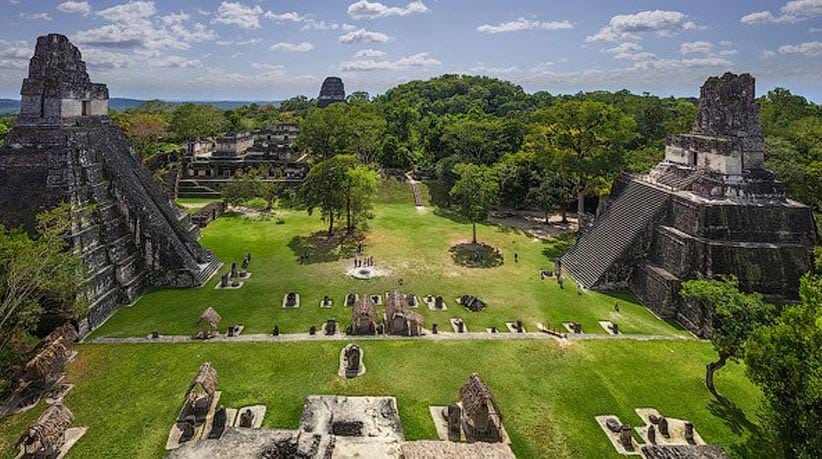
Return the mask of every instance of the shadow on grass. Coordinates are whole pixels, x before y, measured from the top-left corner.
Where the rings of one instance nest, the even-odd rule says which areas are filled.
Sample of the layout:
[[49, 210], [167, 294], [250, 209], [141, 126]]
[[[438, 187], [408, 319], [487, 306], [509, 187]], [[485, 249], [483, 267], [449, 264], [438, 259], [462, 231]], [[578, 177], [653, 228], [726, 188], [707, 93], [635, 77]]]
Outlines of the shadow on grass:
[[502, 255], [494, 248], [488, 245], [484, 244], [461, 243], [453, 246], [449, 249], [453, 260], [457, 265], [473, 268], [491, 268], [501, 266], [504, 262]]
[[329, 238], [326, 231], [321, 231], [313, 233], [309, 236], [296, 236], [289, 241], [287, 245], [294, 254], [298, 262], [306, 263], [308, 264], [329, 262], [351, 257], [356, 253], [357, 245], [365, 239], [364, 233], [360, 232], [356, 232], [350, 235], [343, 231], [336, 232]]
[[720, 396], [708, 402], [707, 407], [711, 414], [722, 420], [729, 429], [737, 436], [746, 437], [744, 441], [731, 445], [727, 448], [732, 456], [739, 457], [761, 458], [770, 457], [779, 457], [779, 452], [775, 450], [773, 440], [760, 426], [750, 421], [744, 412], [732, 401], [724, 397]]

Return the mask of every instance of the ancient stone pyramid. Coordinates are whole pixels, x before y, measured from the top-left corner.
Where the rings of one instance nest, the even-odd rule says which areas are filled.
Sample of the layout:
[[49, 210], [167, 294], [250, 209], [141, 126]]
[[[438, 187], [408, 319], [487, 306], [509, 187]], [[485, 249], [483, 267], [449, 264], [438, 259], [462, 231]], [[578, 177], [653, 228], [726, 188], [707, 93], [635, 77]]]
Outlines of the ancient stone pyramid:
[[32, 230], [38, 213], [62, 203], [70, 203], [72, 208], [72, 228], [69, 237], [73, 249], [81, 255], [88, 269], [88, 297], [91, 307], [81, 325], [81, 332], [87, 332], [100, 324], [120, 305], [134, 301], [147, 286], [167, 286], [188, 287], [202, 284], [219, 266], [219, 261], [198, 243], [199, 233], [186, 214], [177, 209], [136, 155], [121, 129], [110, 124], [108, 116], [108, 91], [105, 85], [91, 82], [79, 51], [64, 35], [52, 34], [38, 38], [34, 56], [30, 61], [28, 78], [23, 80], [21, 113], [0, 152], [0, 224]]

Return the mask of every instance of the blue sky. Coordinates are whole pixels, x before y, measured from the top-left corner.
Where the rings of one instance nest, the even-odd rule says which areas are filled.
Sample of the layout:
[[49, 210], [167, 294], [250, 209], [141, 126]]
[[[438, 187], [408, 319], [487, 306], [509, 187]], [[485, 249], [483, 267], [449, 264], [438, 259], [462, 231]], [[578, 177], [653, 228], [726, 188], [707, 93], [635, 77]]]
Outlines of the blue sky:
[[755, 0], [629, 1], [585, 0], [570, 1], [480, 0], [323, 0], [150, 1], [94, 0], [80, 1], [0, 0], [3, 14], [0, 29], [0, 97], [16, 98], [37, 36], [51, 32], [65, 33], [82, 51], [93, 80], [108, 84], [112, 96], [137, 98], [271, 100], [302, 94], [315, 97], [324, 76], [341, 75], [348, 91], [364, 90], [376, 95], [401, 82], [448, 73], [469, 73], [500, 77], [522, 85], [527, 91], [546, 90], [554, 94], [596, 89], [646, 91], [659, 95], [696, 96], [705, 77], [729, 71], [754, 73], [760, 94], [779, 85], [822, 103], [822, 0], [763, 1]]

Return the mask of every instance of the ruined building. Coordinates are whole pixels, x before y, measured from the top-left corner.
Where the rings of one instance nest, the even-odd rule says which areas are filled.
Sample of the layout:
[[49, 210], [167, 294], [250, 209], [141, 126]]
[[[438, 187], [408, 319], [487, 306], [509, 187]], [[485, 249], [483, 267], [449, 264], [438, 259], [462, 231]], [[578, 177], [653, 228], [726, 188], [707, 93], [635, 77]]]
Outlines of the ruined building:
[[219, 263], [212, 253], [198, 245], [199, 232], [188, 217], [171, 203], [149, 171], [134, 154], [130, 143], [119, 128], [110, 124], [108, 116], [108, 91], [105, 85], [91, 82], [79, 51], [64, 35], [52, 34], [38, 38], [34, 55], [30, 61], [28, 78], [23, 80], [21, 113], [0, 152], [0, 224], [33, 230], [36, 215], [61, 203], [70, 203], [72, 210], [72, 227], [68, 236], [72, 249], [81, 255], [88, 269], [88, 298], [91, 305], [87, 316], [81, 323], [81, 334], [97, 326], [121, 304], [132, 302], [147, 286], [171, 286], [186, 287], [201, 284], [218, 268]]
[[323, 108], [333, 103], [340, 102], [344, 102], [346, 97], [343, 81], [338, 77], [327, 77], [322, 84], [318, 100], [318, 107]]
[[697, 119], [690, 133], [670, 136], [665, 149], [665, 159], [648, 174], [641, 176], [623, 175], [615, 181], [608, 206], [561, 260], [561, 267], [586, 287], [596, 289], [630, 288], [645, 305], [663, 317], [675, 319], [702, 337], [710, 335], [710, 312], [683, 301], [679, 294], [681, 282], [690, 279], [734, 274], [744, 291], [759, 292], [775, 300], [798, 298], [799, 278], [813, 267], [812, 248], [818, 238], [811, 209], [785, 197], [784, 188], [763, 166], [765, 150], [758, 105], [754, 97], [755, 82], [751, 75], [727, 73], [721, 77], [710, 77], [701, 88]]

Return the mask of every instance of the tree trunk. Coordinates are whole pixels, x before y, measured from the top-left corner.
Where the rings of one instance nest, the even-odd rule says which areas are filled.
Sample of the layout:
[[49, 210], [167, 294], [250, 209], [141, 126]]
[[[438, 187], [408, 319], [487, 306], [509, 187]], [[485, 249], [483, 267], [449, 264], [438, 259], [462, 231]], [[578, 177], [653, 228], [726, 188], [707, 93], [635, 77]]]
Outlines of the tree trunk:
[[585, 203], [584, 188], [580, 185], [577, 192], [577, 210], [578, 218], [582, 219], [581, 218], [585, 211]]
[[477, 244], [476, 227], [476, 223], [472, 223], [472, 242], [473, 244]]
[[722, 368], [726, 365], [728, 356], [720, 354], [718, 361], [709, 363], [706, 367], [706, 378], [705, 383], [707, 388], [711, 393], [714, 397], [719, 398], [719, 395], [715, 387], [714, 380], [714, 375], [716, 371]]
[[568, 222], [567, 215], [567, 211], [564, 205], [561, 208], [561, 212], [562, 222], [563, 224], [567, 224]]
[[351, 207], [350, 198], [347, 198], [346, 203], [346, 208], [347, 221], [346, 223], [347, 231], [350, 235], [352, 232], [352, 222]]
[[329, 240], [332, 237], [333, 233], [334, 215], [333, 210], [329, 215], [329, 223], [328, 236]]

